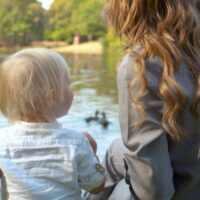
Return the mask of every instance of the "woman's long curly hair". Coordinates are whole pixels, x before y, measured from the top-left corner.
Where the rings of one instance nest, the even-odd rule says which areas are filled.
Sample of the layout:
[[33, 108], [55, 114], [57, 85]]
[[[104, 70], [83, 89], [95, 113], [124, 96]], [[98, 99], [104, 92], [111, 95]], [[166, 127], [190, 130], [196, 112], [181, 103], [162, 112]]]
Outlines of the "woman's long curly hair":
[[[136, 72], [136, 76], [130, 85], [130, 91], [138, 83], [140, 84], [140, 88], [136, 94], [132, 98], [132, 104], [144, 118], [145, 112], [140, 100], [147, 88], [147, 81], [145, 75], [145, 59], [157, 57], [161, 59], [163, 64], [163, 69], [159, 87], [160, 92], [167, 104], [167, 106], [163, 114], [162, 121], [163, 126], [173, 139], [178, 141], [184, 132], [183, 128], [177, 123], [177, 117], [185, 103], [185, 96], [181, 88], [175, 79], [175, 73], [182, 61], [185, 61], [188, 65], [193, 76], [196, 92], [191, 107], [191, 112], [196, 118], [200, 118], [200, 114], [197, 108], [200, 100], [200, 72], [197, 66], [200, 64], [200, 4], [199, 0], [106, 0], [105, 7], [105, 16], [107, 20], [115, 29], [117, 33], [121, 38], [125, 37], [127, 42], [128, 52], [135, 57], [134, 70]], [[138, 44], [142, 47], [143, 51], [140, 53], [134, 51], [133, 46]], [[169, 91], [173, 89], [174, 93]]]

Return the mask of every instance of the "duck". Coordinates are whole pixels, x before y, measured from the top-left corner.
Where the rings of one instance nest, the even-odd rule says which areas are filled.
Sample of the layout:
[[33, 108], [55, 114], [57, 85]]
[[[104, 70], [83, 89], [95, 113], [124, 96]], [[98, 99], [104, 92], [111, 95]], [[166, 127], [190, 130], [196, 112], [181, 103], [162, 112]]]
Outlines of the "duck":
[[102, 112], [102, 117], [99, 121], [99, 123], [104, 127], [102, 128], [107, 128], [110, 123], [107, 119], [106, 117], [106, 113], [104, 112]]
[[85, 118], [85, 120], [88, 124], [89, 123], [92, 121], [99, 121], [99, 116], [98, 118], [99, 112], [97, 109], [95, 112], [95, 116], [92, 116]]

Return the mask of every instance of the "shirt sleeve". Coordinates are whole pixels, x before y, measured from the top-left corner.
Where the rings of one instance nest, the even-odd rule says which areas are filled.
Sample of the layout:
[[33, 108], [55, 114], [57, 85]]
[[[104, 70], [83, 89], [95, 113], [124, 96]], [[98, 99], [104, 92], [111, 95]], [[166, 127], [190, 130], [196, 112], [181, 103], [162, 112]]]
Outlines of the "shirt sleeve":
[[91, 148], [91, 147], [87, 139], [83, 135], [83, 140], [81, 145], [79, 149], [79, 146], [77, 150], [78, 151], [77, 162], [78, 178], [79, 184], [81, 188], [87, 190], [85, 191], [90, 191], [95, 188], [101, 185], [104, 181], [104, 174], [103, 167], [101, 167]]
[[[138, 128], [134, 129], [132, 124], [138, 117], [138, 113], [131, 105], [131, 101], [128, 89], [129, 88], [129, 84], [133, 77], [133, 57], [131, 60], [129, 55], [122, 60], [118, 74], [119, 107], [120, 124], [123, 142], [130, 152], [125, 154], [124, 158], [127, 169], [127, 176], [129, 177], [135, 199], [144, 200], [170, 200], [174, 193], [173, 174], [170, 159], [168, 148], [167, 136], [161, 124], [162, 112], [161, 112], [163, 105], [161, 98], [147, 88], [147, 90], [142, 100], [143, 105], [146, 113], [146, 118]], [[155, 84], [156, 79], [149, 81], [154, 81], [153, 84]], [[134, 95], [134, 91], [132, 91], [132, 95]], [[146, 78], [152, 78], [151, 76]]]

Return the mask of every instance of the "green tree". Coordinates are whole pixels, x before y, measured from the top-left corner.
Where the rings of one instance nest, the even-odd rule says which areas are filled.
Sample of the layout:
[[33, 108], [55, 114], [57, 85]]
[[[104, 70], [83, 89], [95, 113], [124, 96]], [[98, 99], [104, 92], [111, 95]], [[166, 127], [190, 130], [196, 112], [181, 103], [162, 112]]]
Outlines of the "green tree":
[[75, 33], [78, 32], [83, 36], [92, 36], [97, 38], [103, 35], [105, 31], [105, 26], [102, 19], [101, 15], [103, 4], [103, 0], [67, 0], [69, 1], [63, 0], [55, 0], [51, 6], [48, 14], [49, 16], [49, 21], [47, 30], [45, 32], [45, 38], [53, 40], [66, 40], [71, 41]]
[[45, 17], [44, 19], [45, 12], [40, 3], [39, 3], [35, 0], [14, 0], [10, 1], [4, 0], [0, 0], [0, 40], [3, 40], [10, 44], [27, 44], [31, 41], [37, 39], [42, 39], [43, 35], [44, 21]]
[[77, 8], [73, 11], [72, 16], [72, 24], [74, 28], [74, 30], [81, 33], [82, 35], [89, 36], [96, 38], [98, 38], [105, 34], [105, 24], [102, 15], [103, 1], [101, 0], [87, 0], [79, 4], [78, 4]]
[[45, 37], [46, 39], [55, 40], [66, 40], [66, 38], [72, 37], [72, 33], [70, 25], [71, 18], [73, 7], [74, 9], [74, 4], [72, 0], [67, 0], [69, 1], [63, 0], [57, 0], [53, 2], [49, 10], [48, 15], [49, 20], [48, 23], [47, 28], [45, 31]]

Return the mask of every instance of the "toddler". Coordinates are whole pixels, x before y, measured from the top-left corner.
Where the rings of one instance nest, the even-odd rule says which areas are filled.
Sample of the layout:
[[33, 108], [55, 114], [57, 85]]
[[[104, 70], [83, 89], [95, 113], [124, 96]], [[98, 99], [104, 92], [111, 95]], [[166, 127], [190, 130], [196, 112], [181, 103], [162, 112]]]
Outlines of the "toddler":
[[81, 188], [96, 194], [104, 188], [104, 180], [103, 169], [97, 161], [95, 140], [87, 133], [83, 134], [77, 131], [66, 128], [62, 128], [62, 125], [56, 121], [56, 118], [66, 115], [71, 106], [73, 98], [73, 94], [70, 88], [69, 69], [67, 64], [63, 58], [57, 53], [51, 50], [39, 48], [21, 50], [7, 58], [2, 64], [0, 68], [0, 108], [3, 115], [11, 121], [11, 126], [0, 129], [0, 164], [2, 188], [2, 200], [81, 200]]

